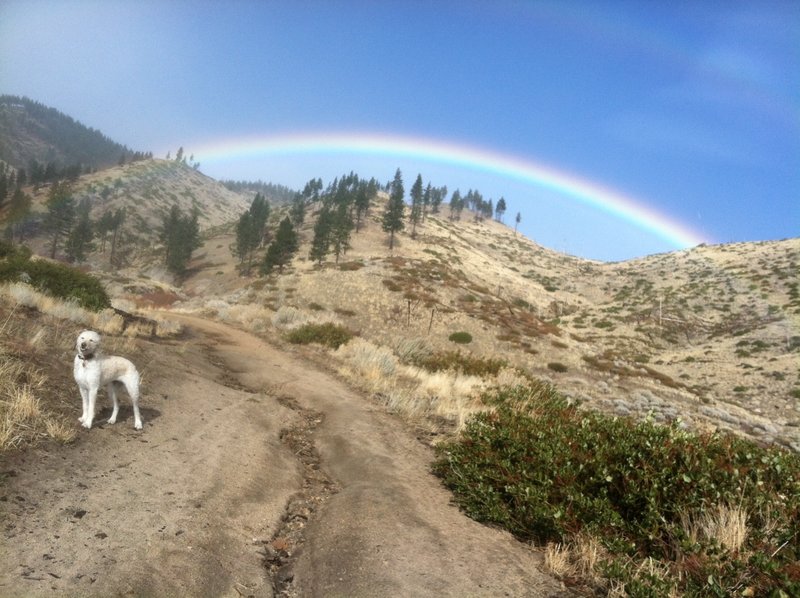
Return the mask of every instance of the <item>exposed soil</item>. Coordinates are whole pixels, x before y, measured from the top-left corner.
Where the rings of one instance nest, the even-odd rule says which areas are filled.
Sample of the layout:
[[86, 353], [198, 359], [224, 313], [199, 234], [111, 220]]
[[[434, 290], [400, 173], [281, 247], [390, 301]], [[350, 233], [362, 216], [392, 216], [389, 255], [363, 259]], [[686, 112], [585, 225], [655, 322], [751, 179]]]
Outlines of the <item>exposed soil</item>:
[[[450, 496], [428, 469], [433, 456], [397, 419], [300, 356], [276, 348], [250, 334], [217, 323], [181, 316], [189, 331], [182, 341], [149, 343], [143, 383], [143, 432], [133, 430], [131, 410], [124, 400], [117, 425], [105, 424], [101, 412], [98, 425], [68, 446], [48, 445], [9, 456], [0, 461], [0, 596], [74, 595], [97, 596], [147, 595], [174, 596], [564, 596], [565, 587], [541, 571], [541, 555], [506, 534], [471, 521], [450, 504]], [[76, 426], [81, 404], [75, 401]]]

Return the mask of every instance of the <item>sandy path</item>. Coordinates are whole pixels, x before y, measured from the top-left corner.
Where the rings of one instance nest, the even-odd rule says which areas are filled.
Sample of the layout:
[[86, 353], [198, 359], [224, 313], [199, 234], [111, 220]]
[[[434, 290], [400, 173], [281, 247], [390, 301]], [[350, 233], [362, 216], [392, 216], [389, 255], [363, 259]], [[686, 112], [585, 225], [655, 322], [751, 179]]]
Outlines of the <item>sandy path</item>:
[[563, 596], [563, 587], [540, 571], [541, 557], [502, 533], [472, 522], [449, 504], [449, 495], [428, 471], [432, 454], [389, 415], [323, 371], [248, 334], [220, 324], [184, 316], [192, 338], [174, 347], [155, 343], [145, 370], [144, 433], [134, 433], [129, 408], [121, 411], [121, 422], [83, 433], [73, 446], [35, 450], [1, 464], [0, 506], [3, 542], [0, 548], [0, 595], [93, 595], [270, 596], [276, 593], [304, 596]]

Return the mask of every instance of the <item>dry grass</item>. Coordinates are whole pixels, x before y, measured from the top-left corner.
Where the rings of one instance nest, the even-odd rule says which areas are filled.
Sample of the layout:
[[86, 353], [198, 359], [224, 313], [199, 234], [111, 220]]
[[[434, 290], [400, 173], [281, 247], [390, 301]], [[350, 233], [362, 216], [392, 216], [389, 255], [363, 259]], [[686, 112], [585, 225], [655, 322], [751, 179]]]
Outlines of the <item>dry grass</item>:
[[[97, 312], [86, 310], [73, 301], [65, 301], [51, 297], [37, 291], [27, 284], [21, 283], [0, 285], [0, 296], [4, 296], [14, 303], [14, 310], [19, 306], [27, 307], [48, 315], [62, 322], [67, 322], [95, 330], [106, 335], [123, 335], [133, 337], [149, 337], [153, 326], [143, 323], [134, 323], [126, 327], [124, 319], [112, 309], [108, 309]], [[180, 324], [162, 317], [156, 317], [156, 336], [163, 338], [179, 334], [181, 330]], [[128, 302], [124, 307], [129, 307], [132, 303]]]
[[713, 543], [722, 547], [732, 553], [737, 553], [744, 544], [748, 535], [747, 512], [740, 506], [733, 506], [726, 504], [718, 504], [716, 508], [705, 511], [693, 521], [686, 516], [681, 523], [688, 537], [694, 544], [701, 541]]
[[597, 538], [586, 534], [578, 534], [570, 544], [550, 543], [545, 547], [545, 565], [550, 572], [561, 578], [577, 577], [595, 583], [602, 583], [603, 579], [597, 568], [608, 554]]
[[332, 354], [341, 362], [339, 372], [363, 389], [378, 397], [392, 410], [412, 419], [436, 418], [447, 421], [458, 431], [463, 427], [471, 414], [487, 409], [477, 397], [489, 382], [484, 378], [464, 375], [454, 371], [430, 372], [423, 369], [402, 364], [400, 358], [389, 348], [377, 345], [360, 338], [355, 338]]
[[33, 442], [40, 438], [49, 436], [61, 442], [69, 442], [74, 438], [75, 430], [57, 417], [44, 409], [37, 394], [46, 383], [45, 377], [39, 372], [23, 361], [11, 355], [0, 353], [0, 452], [20, 447]]

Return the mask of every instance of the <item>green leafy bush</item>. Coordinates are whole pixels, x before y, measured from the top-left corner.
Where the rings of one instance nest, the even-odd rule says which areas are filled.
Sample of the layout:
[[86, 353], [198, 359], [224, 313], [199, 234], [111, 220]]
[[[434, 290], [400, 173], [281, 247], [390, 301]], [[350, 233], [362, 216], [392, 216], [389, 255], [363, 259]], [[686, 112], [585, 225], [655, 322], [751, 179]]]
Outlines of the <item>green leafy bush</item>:
[[451, 370], [460, 372], [465, 375], [482, 376], [494, 376], [508, 363], [504, 360], [478, 357], [467, 354], [463, 354], [459, 351], [448, 351], [439, 353], [425, 354], [416, 357], [411, 360], [412, 364], [431, 372]]
[[346, 343], [353, 338], [353, 334], [344, 327], [329, 322], [321, 324], [306, 324], [292, 330], [287, 335], [287, 340], [292, 343], [297, 344], [308, 344], [313, 343], [320, 344], [335, 349]]
[[[434, 470], [454, 493], [457, 502], [472, 518], [504, 527], [524, 541], [565, 542], [579, 533], [588, 533], [601, 540], [610, 554], [604, 566], [606, 576], [624, 583], [631, 596], [661, 596], [664, 578], [640, 576], [643, 560], [657, 559], [683, 594], [692, 596], [732, 595], [735, 588], [751, 588], [754, 595], [800, 595], [800, 532], [800, 456], [777, 447], [765, 448], [733, 435], [691, 433], [676, 424], [666, 426], [580, 410], [545, 384], [539, 383], [526, 387], [498, 389], [485, 394], [482, 401], [495, 407], [495, 411], [478, 414], [469, 422], [461, 438], [440, 446]], [[742, 547], [733, 553], [710, 541], [690, 539], [684, 524], [721, 504], [736, 505], [748, 515], [748, 534]]]
[[56, 298], [75, 301], [84, 308], [94, 311], [98, 311], [110, 307], [111, 303], [107, 293], [98, 279], [66, 265], [40, 260], [28, 260], [29, 254], [23, 251], [15, 250], [5, 259], [0, 259], [0, 282], [15, 282], [24, 281], [43, 293]]
[[468, 344], [472, 342], [472, 335], [467, 332], [460, 331], [453, 333], [449, 336], [449, 340], [455, 343], [460, 344]]

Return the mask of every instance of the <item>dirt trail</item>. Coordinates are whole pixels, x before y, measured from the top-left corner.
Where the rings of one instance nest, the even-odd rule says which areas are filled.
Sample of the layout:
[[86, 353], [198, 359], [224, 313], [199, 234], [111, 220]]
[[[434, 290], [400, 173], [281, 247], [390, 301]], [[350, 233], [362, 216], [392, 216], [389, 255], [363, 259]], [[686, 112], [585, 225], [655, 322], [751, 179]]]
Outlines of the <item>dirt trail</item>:
[[0, 523], [4, 539], [0, 551], [0, 596], [70, 595], [253, 596], [563, 596], [564, 587], [540, 571], [540, 556], [503, 533], [472, 522], [449, 503], [449, 495], [429, 472], [432, 453], [390, 416], [324, 371], [247, 333], [198, 318], [182, 317], [191, 338], [176, 344], [153, 343], [144, 367], [143, 433], [133, 431], [130, 407], [123, 406], [117, 425], [99, 424], [71, 446], [41, 448], [0, 463]]

